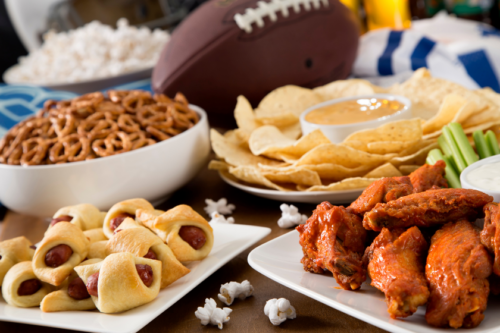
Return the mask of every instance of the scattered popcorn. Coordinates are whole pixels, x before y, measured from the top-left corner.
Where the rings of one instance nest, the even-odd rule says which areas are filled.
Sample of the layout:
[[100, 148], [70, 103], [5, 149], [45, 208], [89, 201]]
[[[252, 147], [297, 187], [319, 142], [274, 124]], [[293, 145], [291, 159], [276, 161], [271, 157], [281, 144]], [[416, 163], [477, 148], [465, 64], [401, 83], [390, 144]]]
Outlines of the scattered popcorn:
[[33, 51], [28, 56], [19, 58], [19, 65], [7, 73], [7, 81], [14, 83], [32, 83], [41, 84], [70, 83], [117, 76], [126, 73], [153, 67], [159, 58], [161, 51], [170, 38], [169, 33], [158, 29], [152, 31], [146, 27], [137, 28], [129, 25], [128, 21], [123, 18], [118, 21], [116, 30], [95, 20], [80, 28], [66, 32], [57, 33], [54, 31], [50, 31], [44, 35], [44, 42], [40, 49]]
[[240, 300], [244, 300], [245, 298], [250, 297], [253, 293], [254, 289], [252, 285], [246, 280], [240, 283], [235, 282], [231, 282], [221, 285], [220, 294], [218, 294], [218, 299], [228, 306], [232, 304], [235, 298], [239, 298]]
[[222, 215], [216, 212], [214, 212], [211, 214], [211, 218], [213, 218], [208, 222], [211, 224], [222, 223], [229, 224], [233, 224], [235, 221], [233, 217], [228, 217], [227, 219]]
[[206, 199], [205, 201], [207, 205], [204, 209], [209, 216], [212, 216], [212, 213], [216, 212], [220, 214], [225, 215], [232, 214], [233, 210], [235, 209], [235, 205], [231, 204], [227, 204], [227, 199], [225, 198], [221, 198], [216, 202], [210, 199]]
[[279, 299], [272, 299], [267, 301], [264, 310], [265, 315], [269, 317], [270, 320], [273, 325], [279, 325], [287, 319], [296, 319], [296, 313], [295, 309], [286, 298], [281, 298]]
[[306, 215], [302, 215], [298, 212], [298, 208], [293, 205], [288, 206], [287, 204], [281, 204], [280, 208], [282, 212], [282, 216], [278, 221], [278, 223], [279, 227], [284, 228], [288, 228], [292, 227], [296, 225], [303, 224], [307, 221], [308, 217]]
[[201, 324], [205, 325], [209, 324], [216, 325], [221, 329], [223, 328], [223, 324], [230, 320], [229, 316], [233, 309], [227, 308], [222, 309], [217, 307], [215, 300], [211, 298], [209, 300], [208, 298], [204, 301], [206, 302], [204, 307], [199, 307], [195, 313], [196, 317], [201, 320]]

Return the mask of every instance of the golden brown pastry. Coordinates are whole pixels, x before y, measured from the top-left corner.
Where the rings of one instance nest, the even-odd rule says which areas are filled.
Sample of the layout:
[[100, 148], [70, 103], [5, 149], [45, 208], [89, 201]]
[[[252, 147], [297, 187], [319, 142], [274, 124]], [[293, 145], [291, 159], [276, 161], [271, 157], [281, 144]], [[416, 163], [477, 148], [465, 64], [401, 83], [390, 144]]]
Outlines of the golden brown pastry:
[[[85, 285], [80, 277], [78, 277], [77, 273], [73, 270], [68, 278], [64, 282], [61, 289], [53, 292], [45, 296], [41, 302], [40, 307], [43, 312], [75, 311], [83, 311], [97, 309], [87, 290]], [[100, 259], [90, 259], [81, 263], [79, 266], [91, 265], [103, 261]]]
[[115, 230], [122, 223], [125, 218], [130, 217], [135, 219], [136, 212], [138, 209], [154, 211], [154, 207], [150, 203], [144, 199], [137, 198], [123, 201], [116, 204], [109, 210], [104, 220], [103, 227], [104, 234], [109, 238], [111, 238]]
[[208, 256], [213, 246], [214, 237], [212, 228], [207, 221], [190, 207], [186, 205], [179, 205], [159, 215], [154, 212], [142, 210], [137, 210], [137, 217], [138, 221], [154, 231], [171, 249], [179, 261], [186, 262], [201, 260]]
[[116, 253], [110, 255], [100, 262], [89, 265], [75, 267], [76, 272], [86, 285], [87, 289], [99, 311], [106, 313], [116, 313], [128, 310], [150, 302], [158, 295], [161, 283], [161, 261], [138, 257], [130, 253]]
[[56, 223], [63, 222], [69, 222], [79, 227], [83, 231], [102, 227], [103, 220], [101, 212], [94, 206], [90, 204], [81, 204], [77, 205], [64, 207], [58, 210], [54, 215], [49, 228], [53, 227]]
[[[106, 254], [109, 255], [113, 253], [128, 252], [133, 254], [138, 257], [143, 257], [158, 260], [162, 262], [161, 289], [166, 287], [191, 271], [181, 264], [177, 259], [170, 248], [157, 236], [149, 230], [144, 227], [133, 227], [131, 228], [121, 229], [107, 242], [106, 249]], [[127, 218], [122, 225], [132, 220]]]
[[26, 237], [22, 236], [0, 242], [0, 287], [2, 284], [3, 280], [9, 269], [17, 263], [23, 261], [31, 261], [34, 253], [34, 249], [30, 241]]
[[105, 241], [100, 241], [90, 244], [89, 250], [87, 256], [88, 259], [104, 259], [106, 256], [105, 250], [108, 242], [107, 240], [103, 240]]
[[75, 224], [69, 223], [57, 223], [47, 231], [44, 238], [35, 252], [33, 260], [33, 269], [38, 279], [59, 287], [70, 274], [74, 267], [81, 263], [87, 256], [90, 244], [90, 242], [81, 230]]
[[85, 231], [84, 230], [84, 235], [88, 238], [91, 244], [100, 241], [104, 241], [109, 239], [105, 236], [105, 235], [102, 228], [94, 228], [96, 229], [92, 229]]
[[6, 274], [2, 286], [2, 295], [6, 302], [10, 305], [18, 307], [32, 307], [39, 306], [42, 299], [53, 289], [49, 285], [39, 280], [34, 274], [31, 261], [24, 261], [14, 265]]

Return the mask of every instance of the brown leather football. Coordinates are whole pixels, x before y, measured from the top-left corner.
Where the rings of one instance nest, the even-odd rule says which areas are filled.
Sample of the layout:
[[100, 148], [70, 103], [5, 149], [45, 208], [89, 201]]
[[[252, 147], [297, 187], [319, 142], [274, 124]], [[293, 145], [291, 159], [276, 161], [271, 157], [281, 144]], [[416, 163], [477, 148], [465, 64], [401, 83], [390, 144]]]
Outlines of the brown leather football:
[[278, 87], [290, 84], [313, 88], [348, 76], [356, 54], [359, 35], [359, 29], [353, 14], [337, 0], [273, 0], [269, 2], [253, 0], [211, 0], [202, 5], [186, 19], [173, 33], [170, 41], [165, 47], [153, 72], [152, 85], [155, 91], [172, 96], [179, 91], [186, 95], [191, 103], [201, 106], [210, 113], [233, 113], [238, 95], [244, 95], [255, 107], [267, 93]]

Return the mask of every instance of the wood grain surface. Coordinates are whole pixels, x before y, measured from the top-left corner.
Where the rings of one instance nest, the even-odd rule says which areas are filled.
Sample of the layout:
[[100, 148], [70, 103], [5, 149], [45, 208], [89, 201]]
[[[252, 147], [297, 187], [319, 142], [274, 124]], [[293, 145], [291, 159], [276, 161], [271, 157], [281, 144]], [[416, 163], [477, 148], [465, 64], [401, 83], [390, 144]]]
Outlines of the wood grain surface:
[[[231, 187], [222, 181], [216, 172], [204, 169], [194, 180], [177, 192], [166, 202], [156, 208], [165, 210], [179, 204], [188, 204], [204, 216], [205, 198], [217, 199], [224, 197], [237, 206], [233, 216], [237, 224], [244, 224], [269, 227], [273, 232], [253, 247], [242, 253], [222, 267], [184, 297], [140, 331], [144, 333], [179, 332], [218, 332], [217, 326], [202, 326], [194, 314], [197, 308], [204, 305], [205, 298], [216, 298], [222, 283], [249, 280], [255, 289], [254, 296], [242, 301], [236, 300], [231, 307], [233, 311], [230, 316], [230, 321], [224, 325], [223, 332], [345, 332], [350, 333], [385, 332], [377, 328], [329, 307], [283, 286], [254, 271], [247, 263], [247, 256], [252, 249], [293, 229], [280, 229], [276, 222], [282, 214], [278, 206], [282, 203], [253, 196]], [[1, 226], [0, 241], [25, 234], [33, 243], [40, 241], [50, 221], [26, 216], [8, 211]], [[263, 312], [265, 302], [270, 298], [286, 297], [297, 310], [297, 319], [288, 320], [279, 326], [273, 326]], [[63, 331], [58, 329], [5, 322], [0, 322], [0, 332], [41, 333]], [[314, 205], [296, 204], [300, 212], [309, 215], [314, 208]]]

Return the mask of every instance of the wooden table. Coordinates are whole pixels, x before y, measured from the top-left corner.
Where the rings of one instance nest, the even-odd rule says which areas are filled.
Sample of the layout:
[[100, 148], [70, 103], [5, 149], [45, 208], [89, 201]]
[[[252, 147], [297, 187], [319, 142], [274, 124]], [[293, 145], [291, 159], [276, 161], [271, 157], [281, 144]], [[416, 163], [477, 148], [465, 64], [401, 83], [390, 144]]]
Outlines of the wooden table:
[[[255, 289], [254, 296], [242, 301], [237, 300], [231, 307], [233, 311], [230, 316], [230, 321], [224, 325], [223, 332], [298, 332], [302, 331], [317, 332], [331, 331], [336, 332], [384, 332], [379, 329], [336, 310], [281, 285], [253, 270], [247, 262], [247, 256], [253, 248], [292, 230], [278, 228], [277, 221], [282, 214], [279, 208], [280, 202], [263, 199], [247, 194], [224, 183], [216, 172], [204, 169], [193, 181], [173, 195], [171, 199], [158, 207], [165, 210], [179, 204], [189, 204], [197, 211], [204, 214], [205, 198], [217, 199], [224, 197], [237, 206], [233, 215], [236, 223], [268, 227], [272, 229], [271, 234], [254, 246], [236, 257], [218, 270], [174, 305], [139, 332], [218, 332], [217, 326], [202, 326], [194, 314], [197, 308], [204, 305], [205, 298], [216, 298], [221, 284], [232, 281], [249, 280]], [[0, 235], [0, 241], [25, 234], [32, 242], [39, 242], [49, 222], [7, 211]], [[264, 306], [267, 300], [281, 297], [288, 298], [297, 311], [297, 319], [288, 320], [276, 328], [263, 313]], [[51, 328], [4, 322], [0, 322], [0, 332], [30, 332], [37, 333], [63, 331]], [[297, 204], [300, 212], [310, 215], [315, 205]]]

